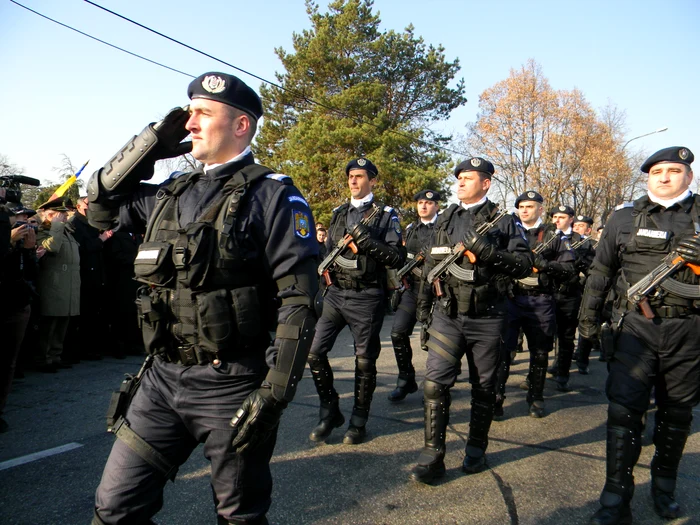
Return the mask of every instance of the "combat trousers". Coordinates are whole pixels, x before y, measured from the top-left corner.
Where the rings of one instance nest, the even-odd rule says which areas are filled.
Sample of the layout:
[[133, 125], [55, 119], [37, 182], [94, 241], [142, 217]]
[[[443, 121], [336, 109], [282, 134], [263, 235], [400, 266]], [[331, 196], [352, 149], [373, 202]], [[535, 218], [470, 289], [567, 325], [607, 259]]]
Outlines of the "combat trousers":
[[[219, 365], [190, 366], [168, 363], [158, 358], [147, 372], [126, 414], [126, 419], [133, 430], [174, 465], [181, 466], [200, 443], [204, 443], [203, 452], [211, 464], [211, 484], [219, 523], [263, 524], [271, 502], [272, 480], [269, 465], [276, 439], [276, 434], [259, 447], [242, 456], [230, 450], [233, 434], [230, 421], [246, 397], [261, 385], [268, 368], [261, 357], [243, 357], [234, 362], [223, 362]], [[163, 505], [163, 489], [168, 480], [118, 438], [114, 444], [97, 490], [95, 508], [98, 519], [106, 525], [136, 525], [148, 523]]]
[[410, 343], [410, 337], [416, 324], [416, 295], [410, 288], [403, 293], [398, 307], [395, 313], [391, 333], [392, 340], [399, 373], [399, 380], [407, 380], [415, 378], [415, 370], [412, 364], [412, 358], [413, 352]]
[[582, 296], [580, 290], [573, 290], [568, 295], [560, 294], [555, 294], [556, 314], [558, 349], [559, 349], [556, 362], [557, 370], [556, 377], [566, 381], [568, 379], [575, 346], [575, 336], [578, 323], [578, 315]]

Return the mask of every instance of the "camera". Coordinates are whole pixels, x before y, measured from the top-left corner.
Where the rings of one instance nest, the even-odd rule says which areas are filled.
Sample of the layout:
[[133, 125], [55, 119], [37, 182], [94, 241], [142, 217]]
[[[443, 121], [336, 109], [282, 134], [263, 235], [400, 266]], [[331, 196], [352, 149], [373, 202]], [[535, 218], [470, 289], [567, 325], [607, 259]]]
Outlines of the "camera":
[[21, 184], [24, 184], [34, 186], [40, 186], [41, 182], [37, 179], [21, 175], [7, 175], [3, 176], [0, 176], [0, 188], [6, 188], [5, 197], [5, 202], [20, 203], [22, 195], [21, 190]]

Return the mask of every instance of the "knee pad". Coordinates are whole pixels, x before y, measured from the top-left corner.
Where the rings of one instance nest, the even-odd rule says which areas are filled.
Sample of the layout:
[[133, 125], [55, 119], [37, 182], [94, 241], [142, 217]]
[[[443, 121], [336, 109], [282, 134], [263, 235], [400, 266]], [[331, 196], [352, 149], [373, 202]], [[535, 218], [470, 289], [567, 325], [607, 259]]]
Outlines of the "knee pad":
[[327, 356], [321, 355], [309, 354], [307, 360], [310, 370], [314, 371], [318, 371], [322, 370], [328, 366], [329, 364]]
[[392, 332], [391, 335], [391, 339], [394, 346], [394, 347], [398, 346], [402, 346], [405, 345], [407, 337], [406, 334], [397, 332]]
[[530, 363], [532, 366], [539, 367], [546, 367], [548, 364], [548, 353], [538, 350], [531, 354], [531, 358]]
[[479, 403], [494, 404], [496, 395], [494, 391], [481, 388], [472, 388], [471, 393], [472, 403]]
[[692, 412], [692, 407], [677, 407], [659, 406], [657, 411], [656, 418], [656, 422], [662, 422], [670, 426], [690, 427], [693, 419]]
[[425, 399], [432, 400], [437, 400], [446, 396], [450, 388], [446, 385], [441, 384], [428, 380], [424, 380], [424, 395]]
[[608, 407], [608, 425], [613, 426], [617, 426], [627, 428], [634, 430], [641, 430], [643, 426], [642, 419], [642, 414], [637, 414], [624, 406], [611, 402]]
[[356, 369], [363, 375], [376, 375], [376, 360], [374, 359], [363, 357], [356, 357]]

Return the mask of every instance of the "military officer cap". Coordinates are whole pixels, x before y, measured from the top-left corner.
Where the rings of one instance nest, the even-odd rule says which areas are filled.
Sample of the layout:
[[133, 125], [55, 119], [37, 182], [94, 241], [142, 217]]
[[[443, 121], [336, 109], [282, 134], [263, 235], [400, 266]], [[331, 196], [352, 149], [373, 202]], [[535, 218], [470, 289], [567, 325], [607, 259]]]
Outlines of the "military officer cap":
[[670, 147], [659, 150], [648, 158], [641, 166], [641, 171], [648, 174], [652, 166], [658, 163], [665, 162], [681, 163], [689, 166], [694, 160], [694, 155], [688, 148], [682, 147]]
[[575, 216], [575, 212], [572, 207], [568, 206], [561, 205], [554, 208], [550, 211], [549, 215], [552, 216], [557, 213], [561, 213], [569, 215], [573, 217]]
[[580, 222], [588, 224], [590, 226], [592, 226], [594, 221], [591, 217], [586, 216], [582, 215], [575, 216], [574, 223]]
[[365, 170], [370, 178], [378, 177], [378, 171], [376, 166], [369, 160], [363, 157], [361, 158], [351, 160], [346, 166], [345, 169], [346, 176], [349, 176], [349, 172], [352, 170]]
[[544, 201], [543, 197], [538, 192], [532, 191], [526, 191], [516, 198], [514, 206], [517, 208], [521, 202], [527, 201], [531, 201], [536, 202], [542, 204]]
[[67, 212], [68, 208], [65, 205], [63, 198], [60, 197], [55, 199], [48, 201], [40, 206], [39, 205], [39, 209], [44, 210], [52, 210], [62, 212]]
[[14, 208], [10, 210], [16, 215], [27, 215], [27, 217], [31, 217], [37, 214], [35, 213], [38, 213], [34, 210], [26, 207], [22, 205], [19, 206], [15, 207]]
[[414, 201], [425, 200], [430, 200], [436, 202], [441, 201], [441, 195], [439, 192], [432, 190], [428, 190], [426, 189], [415, 194], [413, 198]]
[[487, 160], [480, 157], [473, 157], [458, 164], [454, 170], [454, 176], [458, 177], [461, 172], [466, 171], [477, 171], [486, 174], [490, 180], [490, 177], [495, 173], [495, 169], [492, 163]]
[[263, 115], [263, 109], [261, 100], [255, 91], [237, 77], [228, 74], [216, 72], [210, 72], [199, 76], [188, 85], [188, 97], [192, 99], [203, 98], [223, 103], [243, 111], [257, 120]]

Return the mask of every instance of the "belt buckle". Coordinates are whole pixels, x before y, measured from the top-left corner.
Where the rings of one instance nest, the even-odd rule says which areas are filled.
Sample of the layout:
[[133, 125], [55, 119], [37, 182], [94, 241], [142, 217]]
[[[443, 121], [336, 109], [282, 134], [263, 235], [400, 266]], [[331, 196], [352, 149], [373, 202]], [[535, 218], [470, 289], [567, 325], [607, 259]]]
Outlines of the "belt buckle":
[[177, 348], [181, 364], [189, 366], [190, 365], [198, 364], [194, 347], [192, 346], [181, 346]]

